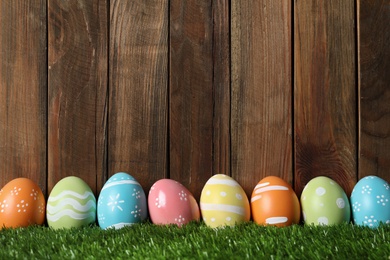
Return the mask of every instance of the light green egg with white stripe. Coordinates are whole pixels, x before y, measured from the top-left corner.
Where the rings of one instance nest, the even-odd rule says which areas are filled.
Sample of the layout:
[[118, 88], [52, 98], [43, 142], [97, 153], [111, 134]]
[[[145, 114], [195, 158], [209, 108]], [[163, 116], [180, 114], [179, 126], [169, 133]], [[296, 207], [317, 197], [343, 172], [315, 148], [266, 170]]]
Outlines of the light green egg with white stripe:
[[70, 176], [62, 179], [54, 186], [48, 198], [46, 210], [46, 216], [49, 227], [54, 229], [78, 227], [84, 226], [90, 224], [95, 223], [96, 219], [96, 199], [91, 189], [85, 181], [78, 177]]

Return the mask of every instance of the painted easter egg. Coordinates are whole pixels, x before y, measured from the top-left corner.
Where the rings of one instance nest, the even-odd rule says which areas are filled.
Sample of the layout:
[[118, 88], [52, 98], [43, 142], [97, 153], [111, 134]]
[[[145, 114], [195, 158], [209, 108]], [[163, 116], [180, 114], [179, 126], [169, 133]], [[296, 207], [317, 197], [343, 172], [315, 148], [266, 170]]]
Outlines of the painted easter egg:
[[138, 223], [146, 219], [148, 214], [146, 197], [143, 189], [139, 183], [130, 175], [123, 172], [119, 172], [110, 177], [103, 187], [99, 196], [97, 209], [99, 226], [103, 229], [112, 228], [119, 229], [125, 226], [131, 225], [135, 223]]
[[305, 224], [324, 225], [332, 225], [350, 221], [350, 216], [351, 216], [349, 200], [344, 191], [335, 181], [327, 177], [321, 176], [311, 179], [306, 185], [301, 195], [301, 204], [303, 217]]
[[54, 229], [78, 227], [90, 224], [95, 223], [96, 219], [96, 199], [91, 189], [86, 182], [84, 182], [81, 178], [74, 176], [69, 176], [60, 180], [53, 188], [48, 198], [46, 214], [48, 225]]
[[352, 215], [355, 224], [364, 226], [368, 226], [373, 228], [379, 226], [381, 222], [385, 224], [390, 224], [390, 188], [389, 183], [382, 179], [376, 176], [368, 176], [361, 179], [355, 186], [351, 194]]
[[191, 221], [198, 221], [200, 217], [199, 207], [194, 197], [188, 189], [178, 182], [170, 179], [163, 179], [154, 183], [149, 192], [148, 199], [148, 206], [150, 219], [155, 224], [174, 224], [181, 226]]
[[200, 207], [202, 218], [206, 225], [213, 228], [224, 226], [230, 226], [250, 220], [250, 205], [246, 193], [238, 183], [232, 178], [223, 174], [216, 174], [208, 180], [202, 190], [200, 200]]
[[0, 191], [0, 227], [12, 228], [21, 227], [26, 227], [30, 225], [43, 225], [45, 218], [45, 208], [46, 204], [44, 196], [41, 190], [37, 184], [28, 178], [17, 178], [7, 183]]
[[300, 219], [300, 204], [298, 198], [290, 185], [281, 178], [274, 176], [268, 176], [261, 180], [254, 189], [251, 198], [251, 207], [252, 217], [255, 222], [262, 225], [273, 225], [281, 227], [299, 223]]

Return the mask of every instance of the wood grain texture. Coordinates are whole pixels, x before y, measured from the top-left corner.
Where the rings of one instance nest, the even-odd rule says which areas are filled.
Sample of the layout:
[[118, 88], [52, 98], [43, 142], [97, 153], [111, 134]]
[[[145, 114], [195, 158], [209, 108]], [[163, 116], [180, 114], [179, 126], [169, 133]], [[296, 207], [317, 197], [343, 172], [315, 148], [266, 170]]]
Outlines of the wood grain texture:
[[167, 177], [167, 129], [168, 67], [168, 1], [153, 0], [155, 1], [133, 0], [135, 1], [110, 1], [110, 73], [109, 136], [108, 165], [109, 175], [122, 171], [129, 173], [143, 186], [144, 190], [148, 192], [152, 184], [159, 179]]
[[376, 175], [390, 182], [390, 74], [390, 1], [386, 0], [360, 0], [358, 3], [358, 17], [359, 65], [360, 107], [360, 142], [359, 179], [368, 175]]
[[340, 1], [335, 0], [315, 2], [311, 1], [300, 1], [294, 0], [294, 7], [294, 62], [294, 111], [295, 133], [295, 189], [299, 196], [305, 184], [313, 178], [320, 175], [327, 176], [333, 179], [342, 186], [349, 196], [356, 181], [357, 165], [357, 130], [356, 114], [355, 49], [354, 0]]
[[230, 6], [228, 0], [214, 0], [212, 5], [213, 33], [213, 100], [214, 104], [213, 121], [213, 173], [216, 174], [221, 173], [231, 175], [230, 154], [230, 95], [231, 91], [230, 84], [230, 16]]
[[46, 6], [44, 0], [38, 0], [18, 1], [6, 0], [0, 2], [0, 183], [1, 187], [13, 179], [19, 177], [28, 177], [37, 183], [46, 195], [46, 150], [47, 82], [46, 64], [47, 60], [46, 47], [47, 36], [46, 31]]
[[292, 179], [292, 115], [291, 108], [292, 104], [291, 37], [291, 5], [289, 1], [273, 1], [269, 0], [257, 1], [243, 1], [233, 0], [232, 5], [232, 111], [231, 119], [232, 151], [232, 175], [243, 187], [249, 197], [256, 184], [263, 178], [270, 175], [278, 176], [291, 183]]
[[170, 178], [179, 181], [193, 193], [195, 198], [199, 199], [201, 191], [207, 180], [211, 177], [213, 168], [213, 48], [212, 5], [210, 1], [202, 0], [197, 1], [179, 0], [172, 0], [170, 4], [170, 130]]
[[55, 184], [64, 177], [72, 175], [81, 177], [97, 193], [100, 189], [106, 174], [106, 161], [105, 154], [107, 106], [107, 21], [108, 12], [106, 0], [91, 1], [87, 0], [80, 1], [76, 0], [69, 1], [49, 0], [48, 5], [49, 16], [48, 25], [49, 85], [48, 146], [48, 187], [50, 191]]

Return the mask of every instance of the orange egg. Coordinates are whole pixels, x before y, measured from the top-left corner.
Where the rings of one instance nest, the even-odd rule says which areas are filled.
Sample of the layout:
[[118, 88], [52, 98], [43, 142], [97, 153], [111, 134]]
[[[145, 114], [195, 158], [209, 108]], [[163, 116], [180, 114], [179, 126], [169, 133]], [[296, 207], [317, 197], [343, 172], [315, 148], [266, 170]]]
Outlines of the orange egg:
[[26, 178], [17, 178], [6, 184], [0, 192], [0, 227], [12, 228], [19, 227], [24, 227], [35, 224], [42, 225], [45, 219], [45, 205], [46, 205], [44, 196], [38, 185], [31, 180]]
[[300, 206], [298, 198], [289, 184], [279, 177], [269, 176], [259, 182], [254, 189], [251, 198], [251, 208], [253, 221], [261, 225], [272, 225], [280, 227], [296, 224], [300, 221]]

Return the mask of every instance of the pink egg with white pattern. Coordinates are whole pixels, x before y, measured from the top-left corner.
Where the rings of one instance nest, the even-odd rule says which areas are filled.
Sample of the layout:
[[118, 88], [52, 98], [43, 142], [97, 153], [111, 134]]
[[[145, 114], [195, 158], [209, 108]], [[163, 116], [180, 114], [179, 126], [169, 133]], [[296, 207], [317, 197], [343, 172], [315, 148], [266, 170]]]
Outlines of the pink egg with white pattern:
[[192, 221], [198, 221], [200, 218], [200, 213], [198, 204], [192, 194], [188, 189], [178, 182], [170, 179], [161, 179], [153, 184], [149, 192], [148, 199], [148, 205], [150, 218], [152, 223], [161, 225], [172, 224], [178, 225], [179, 227]]

